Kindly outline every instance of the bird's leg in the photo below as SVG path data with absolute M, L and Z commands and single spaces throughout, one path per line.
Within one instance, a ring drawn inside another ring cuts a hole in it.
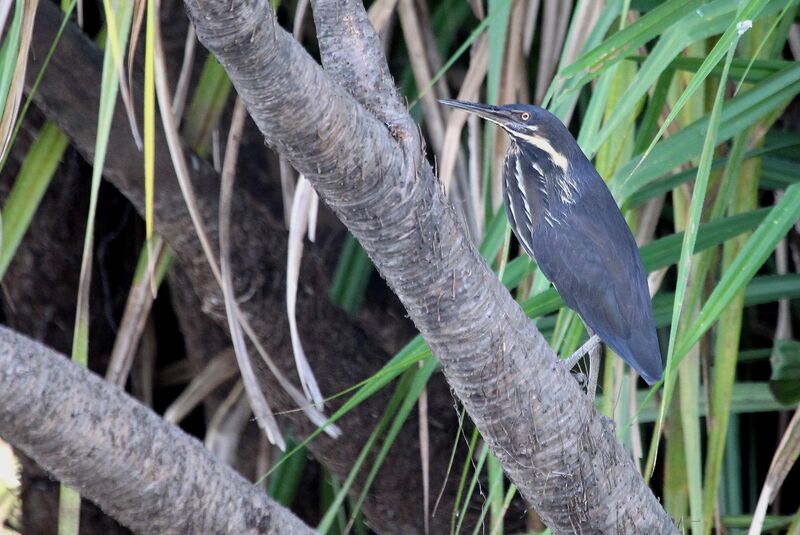
M 563 362 L 567 369 L 571 370 L 584 355 L 593 351 L 600 345 L 601 341 L 597 335 L 592 335 L 587 342 L 586 342 L 568 358 Z
M 590 398 L 594 400 L 599 374 L 599 352 L 601 341 L 598 336 L 590 331 L 591 337 L 584 344 L 567 359 L 563 363 L 570 371 L 583 356 L 588 354 L 590 366 L 589 369 L 589 380 L 586 391 Z
M 589 381 L 586 392 L 590 399 L 594 401 L 596 394 L 596 389 L 598 382 L 601 344 L 597 343 L 589 350 L 589 360 L 590 364 L 589 375 Z M 597 336 L 593 334 L 592 338 L 597 338 Z

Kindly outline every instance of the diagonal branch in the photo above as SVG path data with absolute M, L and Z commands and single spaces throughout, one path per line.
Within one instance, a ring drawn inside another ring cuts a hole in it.
M 481 259 L 443 195 L 428 165 L 412 176 L 404 173 L 402 151 L 385 127 L 321 70 L 290 35 L 280 28 L 266 1 L 186 0 L 187 8 L 201 42 L 218 57 L 269 144 L 282 153 L 313 183 L 321 197 L 358 238 L 443 365 L 445 375 L 512 480 L 555 532 L 593 531 L 612 532 L 675 532 L 675 528 L 620 446 L 607 419 L 599 416 L 539 333 Z
M 395 85 L 382 50 L 380 39 L 369 21 L 362 2 L 358 0 L 312 0 L 314 17 L 316 24 L 322 62 L 328 74 L 380 121 L 387 125 L 402 149 L 404 160 L 403 171 L 408 181 L 412 181 L 423 157 L 421 138 L 418 128 L 411 118 Z
M 403 120 L 410 118 L 389 70 L 379 37 L 370 23 L 362 3 L 357 0 L 312 0 L 314 18 L 322 63 L 327 73 L 369 111 L 376 115 L 378 119 L 386 123 Z
M 29 455 L 60 480 L 78 489 L 106 512 L 137 533 L 287 533 L 310 534 L 315 532 L 287 510 L 215 458 L 196 440 L 170 424 L 106 381 L 46 347 L 4 327 L 0 327 L 0 436 Z M 91 447 L 87 448 L 86 435 L 92 436 Z

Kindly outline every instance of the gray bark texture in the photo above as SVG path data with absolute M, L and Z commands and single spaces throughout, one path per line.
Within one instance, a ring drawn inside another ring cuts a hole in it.
M 466 236 L 427 163 L 409 174 L 402 149 L 387 127 L 341 86 L 358 87 L 357 80 L 347 80 L 347 72 L 339 72 L 336 82 L 279 26 L 265 0 L 185 0 L 200 41 L 220 60 L 267 142 L 307 176 L 325 202 L 360 241 L 444 367 L 445 376 L 512 480 L 554 532 L 671 533 L 677 530 L 614 437 L 610 420 L 600 417 L 541 336 L 478 254 Z M 325 35 L 324 21 L 317 16 L 318 33 Z
M 310 534 L 315 532 L 287 510 L 215 458 L 198 442 L 98 376 L 73 364 L 63 356 L 0 325 L 0 436 L 26 453 L 61 481 L 78 489 L 106 512 L 137 533 L 195 533 Z
M 239 294 L 250 296 L 241 305 L 249 315 L 260 340 L 289 377 L 296 377 L 285 309 L 285 286 L 286 234 L 282 219 L 263 207 L 264 200 L 241 190 L 235 193 L 233 211 L 233 270 Z M 325 278 L 315 275 L 302 277 L 298 300 L 298 314 L 304 347 L 325 395 L 340 392 L 377 372 L 390 356 L 370 333 L 375 325 L 397 325 L 397 319 L 375 311 L 376 318 L 362 328 L 322 297 L 328 291 Z M 169 244 L 180 261 L 180 282 L 172 289 L 189 350 L 209 346 L 209 337 L 218 338 L 198 312 L 202 310 L 227 329 L 221 293 L 209 270 L 181 196 L 163 136 L 157 132 L 155 205 L 156 229 Z M 93 157 L 102 58 L 95 45 L 73 24 L 68 24 L 34 98 L 34 103 L 70 137 L 71 143 L 91 162 Z M 416 419 L 409 419 L 386 460 L 387 469 L 381 471 L 372 486 L 362 509 L 371 527 L 379 532 L 414 533 L 423 531 L 422 482 Z M 344 480 L 391 394 L 384 389 L 338 422 L 345 434 L 338 441 L 322 435 L 309 444 L 310 452 L 329 470 Z M 449 390 L 443 381 L 434 381 L 429 388 L 431 450 L 431 480 L 437 488 L 447 482 L 440 507 L 447 511 L 454 502 L 457 481 L 447 477 L 447 468 L 457 419 Z M 104 175 L 143 214 L 144 202 L 142 155 L 133 144 L 126 118 L 120 104 L 113 123 Z M 192 178 L 212 245 L 217 243 L 219 177 L 206 162 L 193 157 Z M 32 83 L 61 23 L 62 16 L 56 4 L 41 2 L 38 8 L 27 87 Z M 269 373 L 262 369 L 259 377 L 263 390 L 277 411 L 296 409 Z M 298 435 L 304 438 L 315 429 L 300 412 L 292 411 L 285 417 L 290 418 Z M 308 246 L 304 254 L 304 266 L 330 264 L 320 251 Z M 436 532 L 447 529 L 449 517 L 440 514 L 431 520 L 431 528 Z M 362 491 L 364 474 L 352 486 L 356 495 Z M 469 511 L 472 518 L 478 518 L 474 510 Z M 340 400 L 330 404 L 334 410 Z

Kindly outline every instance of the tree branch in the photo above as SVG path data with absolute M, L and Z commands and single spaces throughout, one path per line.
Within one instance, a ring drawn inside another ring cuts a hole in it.
M 289 377 L 295 373 L 286 316 L 284 288 L 286 248 L 286 235 L 280 218 L 273 217 L 255 198 L 242 189 L 235 194 L 232 232 L 234 275 L 241 288 L 246 283 L 249 299 L 242 304 L 263 344 Z M 307 353 L 325 394 L 337 393 L 374 374 L 390 357 L 378 344 L 321 295 L 325 295 L 324 280 L 305 280 L 298 296 L 298 316 L 304 319 L 300 327 Z M 101 58 L 95 46 L 73 24 L 68 25 L 33 101 L 67 133 L 75 147 L 91 162 L 96 132 Z M 162 135 L 157 143 L 155 208 L 156 228 L 176 253 L 199 299 L 191 310 L 208 312 L 221 325 L 226 325 L 221 293 L 209 270 L 181 196 Z M 397 472 L 379 474 L 362 509 L 372 526 L 379 530 L 394 529 L 409 532 L 421 531 L 423 506 L 408 490 L 422 488 L 416 429 L 413 422 L 402 431 L 386 462 Z M 319 461 L 343 480 L 348 475 L 351 463 L 372 431 L 376 415 L 384 409 L 389 394 L 382 391 L 350 413 L 339 423 L 345 435 L 337 441 L 321 436 L 308 447 Z M 142 157 L 131 140 L 125 114 L 119 106 L 113 122 L 104 174 L 142 214 L 144 201 Z M 207 163 L 195 158 L 192 162 L 193 180 L 211 241 L 217 244 L 218 177 Z M 52 2 L 39 2 L 28 89 L 60 25 L 62 14 Z M 449 454 L 456 415 L 446 411 L 432 430 L 431 474 L 433 481 L 445 481 Z M 264 371 L 260 376 L 262 387 L 277 410 L 294 409 L 270 374 Z M 314 429 L 300 413 L 289 413 L 302 436 Z M 446 406 L 452 402 L 448 388 L 431 389 L 430 395 Z M 453 504 L 456 484 L 450 479 L 442 505 Z M 444 529 L 449 520 L 443 514 L 434 519 L 434 528 Z M 305 256 L 309 264 L 324 262 L 310 250 Z M 363 477 L 354 484 L 354 492 L 361 492 Z
M 673 532 L 677 531 L 615 438 L 608 419 L 600 417 L 541 336 L 487 266 L 468 239 L 427 164 L 414 176 L 403 175 L 403 154 L 385 127 L 325 74 L 277 22 L 266 1 L 185 0 L 200 41 L 218 57 L 269 144 L 285 155 L 314 185 L 321 197 L 357 237 L 400 300 L 442 364 L 447 378 L 510 477 L 554 532 L 596 531 L 607 532 Z
M 404 156 L 404 170 L 407 180 L 411 181 L 423 158 L 420 132 L 409 114 L 391 76 L 378 36 L 368 19 L 367 14 L 360 0 L 312 0 L 314 18 L 316 26 L 322 62 L 327 72 L 360 103 L 378 119 L 389 127 L 392 135 L 400 145 Z
M 32 340 L 0 326 L 0 436 L 31 457 L 60 480 L 77 489 L 116 519 L 138 533 L 315 533 L 312 529 L 226 466 L 214 459 L 202 445 L 99 377 L 73 364 L 69 360 Z

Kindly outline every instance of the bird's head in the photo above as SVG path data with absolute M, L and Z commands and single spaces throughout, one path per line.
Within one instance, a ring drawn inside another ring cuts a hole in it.
M 538 106 L 525 104 L 513 104 L 498 106 L 455 100 L 441 99 L 440 103 L 473 113 L 502 127 L 515 143 L 530 145 L 544 152 L 556 166 L 566 171 L 571 150 L 577 149 L 577 145 L 571 135 L 561 121 L 550 112 Z

